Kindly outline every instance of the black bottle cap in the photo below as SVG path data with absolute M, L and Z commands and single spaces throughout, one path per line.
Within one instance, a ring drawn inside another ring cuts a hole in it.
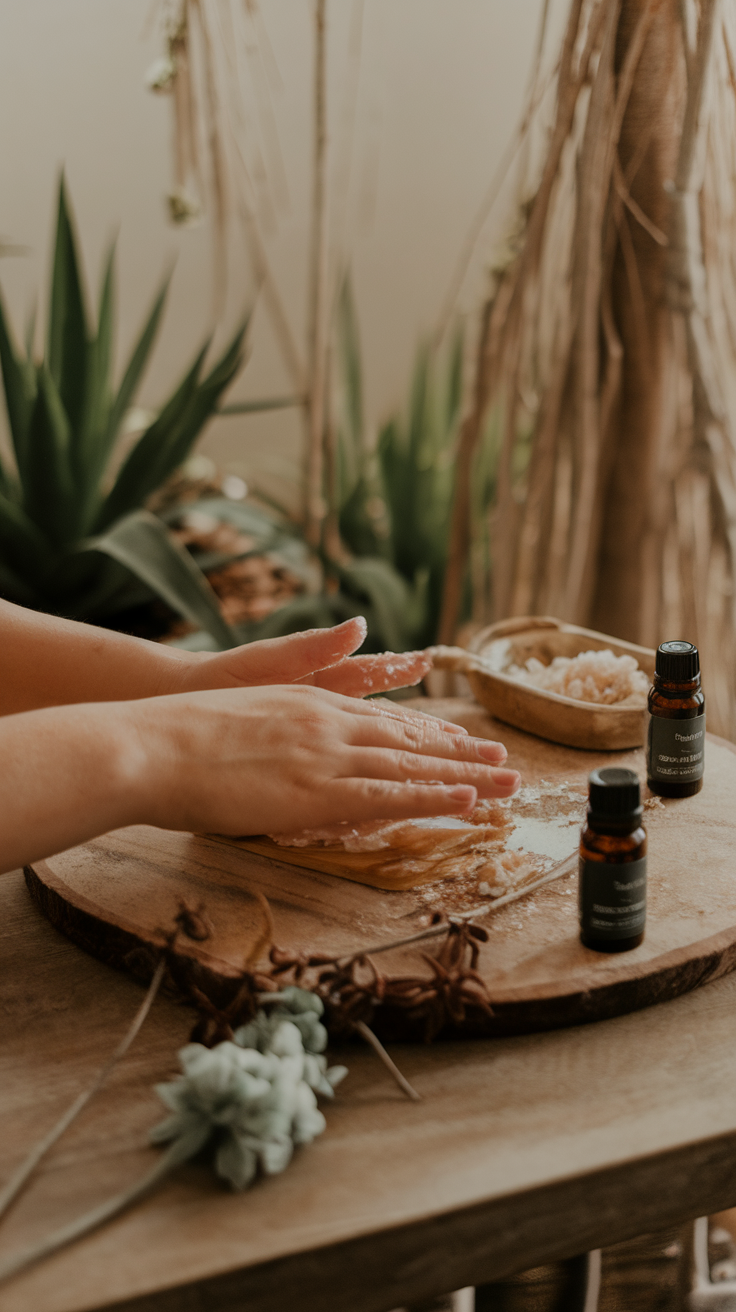
M 675 640 L 662 643 L 657 650 L 655 665 L 655 673 L 668 682 L 676 683 L 689 682 L 695 679 L 700 672 L 700 666 L 698 648 L 691 643 L 683 640 Z
M 589 776 L 589 811 L 592 816 L 616 822 L 636 819 L 642 815 L 639 778 L 634 771 L 620 767 L 607 767 L 594 770 Z

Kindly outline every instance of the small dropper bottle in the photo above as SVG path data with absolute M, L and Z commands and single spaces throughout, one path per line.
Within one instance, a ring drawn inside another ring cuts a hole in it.
M 646 834 L 641 824 L 642 813 L 639 779 L 633 771 L 618 766 L 594 770 L 589 777 L 589 803 L 586 824 L 581 834 L 579 872 L 579 903 L 580 939 L 584 946 L 599 952 L 622 952 L 635 948 L 643 941 L 646 917 Z
M 692 796 L 701 790 L 703 783 L 705 732 L 705 699 L 701 687 L 699 655 L 697 647 L 685 640 L 663 642 L 657 649 L 653 685 L 648 696 L 647 781 L 650 791 L 661 796 L 679 798 Z

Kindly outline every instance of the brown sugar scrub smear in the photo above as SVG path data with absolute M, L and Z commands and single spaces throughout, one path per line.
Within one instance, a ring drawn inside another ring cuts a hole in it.
M 681 798 L 693 796 L 701 790 L 703 782 L 705 733 L 705 700 L 701 685 L 699 655 L 697 647 L 687 641 L 676 640 L 662 643 L 657 650 L 653 685 L 648 696 L 647 783 L 653 793 L 666 797 Z
M 579 904 L 580 938 L 584 946 L 599 952 L 623 952 L 635 948 L 643 941 L 646 917 L 646 834 L 641 824 L 642 814 L 639 779 L 633 771 L 618 766 L 594 770 L 590 775 L 587 820 L 581 836 L 579 870 Z

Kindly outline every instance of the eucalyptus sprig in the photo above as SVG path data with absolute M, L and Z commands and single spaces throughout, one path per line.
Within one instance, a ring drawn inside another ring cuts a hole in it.
M 192 1042 L 178 1052 L 183 1075 L 155 1087 L 159 1096 L 172 1113 L 150 1131 L 151 1142 L 168 1144 L 165 1155 L 133 1185 L 37 1242 L 0 1260 L 0 1283 L 96 1229 L 140 1200 L 179 1166 L 196 1155 L 207 1154 L 216 1173 L 239 1191 L 246 1188 L 260 1175 L 280 1174 L 291 1160 L 295 1146 L 311 1143 L 327 1126 L 318 1106 L 315 1091 L 329 1096 L 347 1073 L 346 1067 L 329 1068 L 322 1053 L 327 1037 L 319 1019 L 323 1003 L 305 990 L 291 986 L 278 996 L 277 1010 L 268 1015 L 263 1009 L 236 1034 L 236 1042 L 224 1041 L 211 1048 Z

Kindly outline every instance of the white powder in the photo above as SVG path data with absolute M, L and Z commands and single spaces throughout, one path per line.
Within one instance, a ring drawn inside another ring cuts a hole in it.
M 506 839 L 505 846 L 508 850 L 524 852 L 549 858 L 555 861 L 563 860 L 572 853 L 576 846 L 570 826 L 570 816 L 565 816 L 541 818 L 520 816 L 515 818 L 515 826 L 510 836 Z

